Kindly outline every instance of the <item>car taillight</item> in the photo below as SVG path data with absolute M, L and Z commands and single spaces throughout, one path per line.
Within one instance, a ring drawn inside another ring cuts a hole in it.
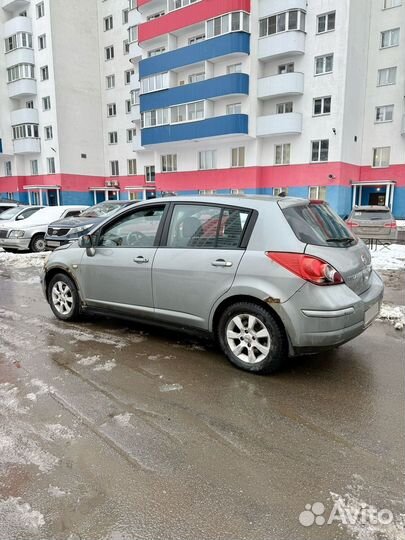
M 335 268 L 325 261 L 316 257 L 303 254 L 278 252 L 267 252 L 266 255 L 271 259 L 299 277 L 314 284 L 324 286 L 343 284 L 344 280 L 340 273 Z
M 385 229 L 386 228 L 395 229 L 397 228 L 397 224 L 396 221 L 392 221 L 391 223 L 384 224 Z
M 360 226 L 359 223 L 349 220 L 347 222 L 346 220 L 346 225 L 350 228 L 355 228 Z

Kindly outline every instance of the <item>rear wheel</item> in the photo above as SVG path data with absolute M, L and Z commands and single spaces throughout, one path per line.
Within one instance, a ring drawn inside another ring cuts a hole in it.
M 66 274 L 56 274 L 51 280 L 48 286 L 48 297 L 51 308 L 56 317 L 62 320 L 69 321 L 77 319 L 80 312 L 80 302 L 78 292 L 75 284 Z
M 46 243 L 45 240 L 44 235 L 37 235 L 35 236 L 34 236 L 31 242 L 30 247 L 31 251 L 37 253 L 45 251 L 46 247 Z
M 287 353 L 286 338 L 283 330 L 278 322 L 272 314 L 262 306 L 248 302 L 240 302 L 225 309 L 220 319 L 218 329 L 218 336 L 221 347 L 224 353 L 233 364 L 244 370 L 257 373 L 272 373 L 279 370 Z

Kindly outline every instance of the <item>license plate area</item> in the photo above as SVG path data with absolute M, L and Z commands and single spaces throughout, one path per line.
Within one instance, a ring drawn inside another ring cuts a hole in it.
M 364 325 L 367 326 L 376 318 L 379 313 L 380 309 L 380 306 L 378 302 L 377 302 L 368 309 L 365 313 L 364 321 Z
M 47 246 L 52 247 L 59 247 L 61 244 L 61 242 L 55 241 L 47 241 Z

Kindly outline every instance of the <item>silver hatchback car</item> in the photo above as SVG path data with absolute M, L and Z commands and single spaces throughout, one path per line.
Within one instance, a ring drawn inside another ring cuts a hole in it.
M 361 334 L 378 316 L 383 295 L 383 282 L 372 268 L 370 254 L 364 243 L 352 234 L 327 203 L 290 198 L 264 197 L 176 197 L 147 201 L 126 209 L 97 226 L 77 242 L 54 250 L 46 263 L 42 281 L 45 296 L 57 318 L 68 321 L 75 319 L 85 310 L 139 319 L 165 326 L 186 327 L 211 333 L 218 341 L 227 358 L 239 368 L 258 373 L 276 371 L 287 356 L 314 352 L 338 346 Z

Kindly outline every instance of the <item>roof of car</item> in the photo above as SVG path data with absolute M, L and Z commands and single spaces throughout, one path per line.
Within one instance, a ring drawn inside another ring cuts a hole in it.
M 390 212 L 391 210 L 390 208 L 386 206 L 372 205 L 367 205 L 363 206 L 357 206 L 352 210 L 355 211 L 375 211 Z
M 219 204 L 235 206 L 242 206 L 255 207 L 259 203 L 265 204 L 272 203 L 274 204 L 282 201 L 299 202 L 304 202 L 304 199 L 289 197 L 281 197 L 265 195 L 217 195 L 212 195 L 179 196 L 172 196 L 154 199 L 150 199 L 143 202 L 173 202 L 204 203 Z

